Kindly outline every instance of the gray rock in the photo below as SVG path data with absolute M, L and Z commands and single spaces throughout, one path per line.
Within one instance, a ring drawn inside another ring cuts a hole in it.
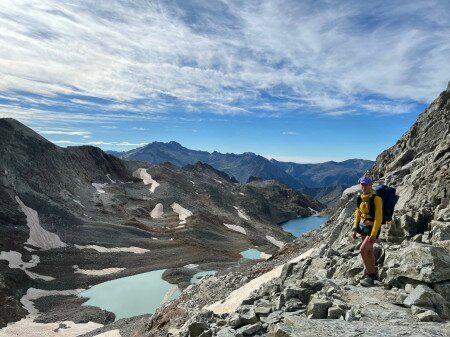
M 424 312 L 431 310 L 433 309 L 428 307 L 423 307 L 412 305 L 411 308 L 411 312 L 413 315 L 417 315 Z
M 433 286 L 435 291 L 441 295 L 447 302 L 450 302 L 450 281 L 444 281 L 446 282 L 436 283 Z
M 417 316 L 420 322 L 441 322 L 442 320 L 439 315 L 435 312 L 431 310 L 429 310 L 418 314 Z
M 414 243 L 410 243 L 406 248 L 395 251 L 389 251 L 386 255 L 385 266 L 389 268 L 387 271 L 385 282 L 391 285 L 399 285 L 406 284 L 405 280 L 410 279 L 426 283 L 433 283 L 445 281 L 450 279 L 450 255 L 448 251 L 442 247 L 438 247 Z
M 208 325 L 204 322 L 194 322 L 190 324 L 188 329 L 189 331 L 189 335 L 192 337 L 197 337 L 201 335 L 208 327 Z
M 277 300 L 275 306 L 276 310 L 281 310 L 285 304 L 285 298 L 284 294 L 280 294 L 280 295 Z
M 236 330 L 233 329 L 228 327 L 225 327 L 217 332 L 216 336 L 219 337 L 235 337 L 236 333 Z
M 347 311 L 345 315 L 345 321 L 351 322 L 357 320 L 356 315 L 353 309 L 351 309 Z
M 245 325 L 258 323 L 258 318 L 256 315 L 255 310 L 253 306 L 241 306 L 238 310 L 238 315 L 239 313 L 240 321 Z
M 335 306 L 328 308 L 328 313 L 327 318 L 330 319 L 338 319 L 342 317 L 345 317 L 346 311 L 343 309 L 339 307 L 333 307 Z
M 293 298 L 286 302 L 285 307 L 286 307 L 285 310 L 287 312 L 291 312 L 299 310 L 299 309 L 304 308 L 304 306 L 300 300 L 295 298 Z
M 271 313 L 273 309 L 271 305 L 266 305 L 268 306 L 262 305 L 256 305 L 255 308 L 255 314 L 259 315 L 263 314 L 263 315 Z
M 309 318 L 318 319 L 327 319 L 328 309 L 332 306 L 332 302 L 330 301 L 316 298 L 312 298 L 307 307 L 307 314 Z
M 279 322 L 282 318 L 282 312 L 280 311 L 276 311 L 274 312 L 273 312 L 267 316 L 260 316 L 260 320 L 264 323 L 271 324 Z
M 243 325 L 244 323 L 241 318 L 241 316 L 237 313 L 233 313 L 229 316 L 228 320 L 228 324 L 232 327 L 235 328 L 237 328 Z
M 249 325 L 246 325 L 240 328 L 236 331 L 238 333 L 236 334 L 241 334 L 245 336 L 249 336 L 261 330 L 262 328 L 262 324 L 261 322 L 257 322 L 257 323 Z
M 436 221 L 432 221 L 430 224 L 431 228 L 432 240 L 434 242 L 441 241 L 450 240 L 450 222 Z M 447 209 L 450 211 L 450 208 Z
M 427 286 L 422 285 L 418 285 L 408 296 L 403 303 L 407 306 L 410 307 L 414 305 L 417 306 L 433 308 L 438 315 L 442 318 L 446 319 L 450 318 L 450 311 L 448 306 L 448 302 L 440 295 Z

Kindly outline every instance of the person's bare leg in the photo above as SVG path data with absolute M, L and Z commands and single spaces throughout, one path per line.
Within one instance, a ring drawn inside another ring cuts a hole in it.
M 373 245 L 369 240 L 370 236 L 365 236 L 367 237 L 362 237 L 363 242 L 360 248 L 360 254 L 362 258 L 366 273 L 367 274 L 372 274 L 376 273 L 375 260 Z

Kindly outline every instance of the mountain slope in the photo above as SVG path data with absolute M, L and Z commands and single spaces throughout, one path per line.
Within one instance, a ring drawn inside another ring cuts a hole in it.
M 142 162 L 124 161 L 93 147 L 79 147 L 59 148 L 20 123 L 12 119 L 0 119 L 0 298 L 5 305 L 0 308 L 0 326 L 5 326 L 6 322 L 18 320 L 26 314 L 20 301 L 30 287 L 40 290 L 79 289 L 107 280 L 152 270 L 179 268 L 189 264 L 198 264 L 200 269 L 209 268 L 221 269 L 235 263 L 240 257 L 239 252 L 254 246 L 268 254 L 278 250 L 269 237 L 286 243 L 294 238 L 274 225 L 288 219 L 312 214 L 314 210 L 320 210 L 323 206 L 276 181 L 240 185 L 223 173 L 203 164 L 197 164 L 183 168 L 170 164 L 150 165 Z M 80 300 L 73 295 L 41 302 L 41 320 L 62 318 L 68 311 L 75 312 L 80 321 L 92 320 L 103 324 L 110 321 L 113 315 L 92 307 L 80 307 Z M 121 269 L 119 273 L 95 276 L 76 272 L 77 268 L 84 270 Z M 44 319 L 46 310 L 51 308 L 53 313 Z M 245 234 L 232 229 L 240 228 Z
M 110 152 L 121 158 L 132 160 L 139 160 L 151 163 L 171 162 L 179 167 L 199 161 L 210 165 L 234 177 L 242 183 L 246 183 L 251 176 L 267 180 L 276 179 L 294 188 L 302 190 L 307 188 L 326 187 L 343 185 L 350 186 L 360 177 L 363 172 L 373 166 L 373 161 L 353 159 L 338 163 L 334 162 L 329 162 L 318 164 L 308 164 L 286 163 L 274 160 L 268 160 L 261 156 L 249 152 L 241 154 L 223 154 L 215 151 L 211 153 L 204 151 L 197 151 L 188 149 L 173 141 L 168 143 L 154 142 L 143 147 L 122 153 Z

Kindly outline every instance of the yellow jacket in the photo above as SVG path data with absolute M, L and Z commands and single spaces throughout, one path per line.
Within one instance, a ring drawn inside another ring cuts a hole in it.
M 383 202 L 381 197 L 377 196 L 373 190 L 369 193 L 365 194 L 361 194 L 362 201 L 360 205 L 356 210 L 356 215 L 354 225 L 354 229 L 357 228 L 360 221 L 364 223 L 370 224 L 372 226 L 372 230 L 370 236 L 376 239 L 379 229 L 380 229 L 383 216 L 383 210 L 382 212 Z M 374 199 L 375 213 L 375 219 L 372 219 L 369 213 L 369 198 L 371 195 L 375 195 Z

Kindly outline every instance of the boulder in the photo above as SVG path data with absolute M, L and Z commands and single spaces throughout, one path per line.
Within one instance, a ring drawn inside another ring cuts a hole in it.
M 208 325 L 204 322 L 194 322 L 189 325 L 189 336 L 193 337 L 197 337 L 201 335 L 208 327 Z
M 427 310 L 427 311 L 421 313 L 417 315 L 419 321 L 424 322 L 438 322 L 442 321 L 442 320 L 439 315 L 435 312 L 431 310 Z
M 328 314 L 328 310 L 332 305 L 333 304 L 331 301 L 317 298 L 313 297 L 307 307 L 307 314 L 308 318 L 319 319 L 326 319 Z
M 440 295 L 427 286 L 423 285 L 418 285 L 408 296 L 403 303 L 408 307 L 415 306 L 431 308 L 443 319 L 450 319 L 450 310 L 447 301 Z
M 343 308 L 333 306 L 328 309 L 328 314 L 327 318 L 330 319 L 338 319 L 342 317 L 345 317 L 346 312 Z
M 403 249 L 395 251 L 390 250 L 386 252 L 386 257 L 384 265 L 387 269 L 385 282 L 391 285 L 395 285 L 400 286 L 409 283 L 408 280 L 414 280 L 415 282 L 431 283 L 442 282 L 450 279 L 450 254 L 445 248 L 415 243 L 411 243 Z
M 241 334 L 244 336 L 249 336 L 254 334 L 262 329 L 262 324 L 261 322 L 257 322 L 257 323 L 249 325 L 246 325 L 240 328 L 236 331 L 236 336 L 238 336 Z
M 433 220 L 430 224 L 431 228 L 432 240 L 433 242 L 450 240 L 450 222 L 434 221 Z
M 434 290 L 438 293 L 448 302 L 450 302 L 450 281 L 444 281 L 446 282 L 436 283 L 434 285 Z

